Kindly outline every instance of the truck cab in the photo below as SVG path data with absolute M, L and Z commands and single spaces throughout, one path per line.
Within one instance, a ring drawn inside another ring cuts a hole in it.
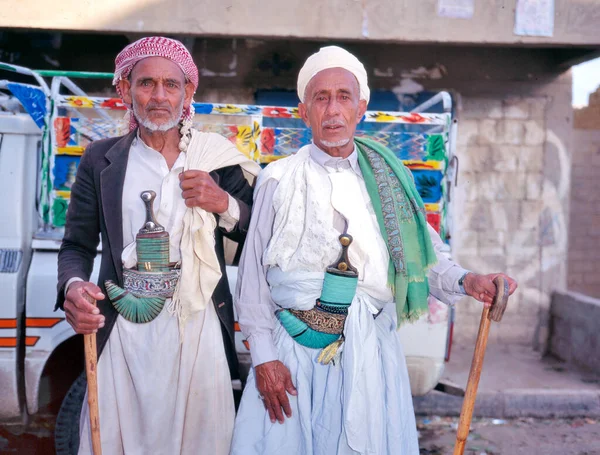
M 36 186 L 30 184 L 36 181 L 38 164 L 37 152 L 40 140 L 40 130 L 28 115 L 15 115 L 3 112 L 0 116 L 0 190 L 4 195 L 0 217 L 0 288 L 3 294 L 0 309 L 0 386 L 1 394 L 0 419 L 12 419 L 19 418 L 25 409 L 23 373 L 25 352 L 28 348 L 35 345 L 38 339 L 31 336 L 24 336 L 28 333 L 27 324 L 35 324 L 39 322 L 26 319 L 25 311 L 26 289 L 27 276 L 32 258 L 32 248 L 33 238 L 37 225 L 37 216 L 35 205 Z

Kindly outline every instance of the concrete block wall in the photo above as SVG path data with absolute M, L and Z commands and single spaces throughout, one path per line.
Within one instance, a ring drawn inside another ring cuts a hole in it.
M 589 107 L 575 110 L 574 115 L 573 151 L 572 164 L 572 182 L 570 212 L 568 266 L 568 289 L 594 297 L 600 298 L 600 118 L 600 87 L 589 99 Z
M 548 327 L 549 293 L 553 286 L 560 286 L 560 278 L 553 283 L 551 264 L 564 262 L 566 242 L 560 241 L 556 226 L 566 210 L 556 187 L 564 182 L 558 182 L 545 172 L 545 163 L 548 153 L 548 143 L 556 140 L 556 136 L 547 124 L 549 100 L 546 96 L 504 98 L 464 97 L 459 112 L 457 155 L 460 161 L 459 172 L 459 185 L 454 189 L 453 212 L 454 223 L 452 243 L 455 258 L 462 266 L 479 273 L 488 273 L 504 271 L 519 281 L 519 288 L 509 302 L 509 308 L 500 324 L 495 324 L 491 332 L 491 338 L 501 342 L 530 344 L 542 350 L 547 339 Z M 481 304 L 470 298 L 466 298 L 457 304 L 456 339 L 458 343 L 470 342 L 476 335 L 481 313 Z
M 597 329 L 600 325 L 600 299 L 595 299 L 576 292 L 558 292 L 553 294 L 551 308 L 551 333 L 549 347 L 549 352 L 560 359 L 591 371 L 600 374 L 600 333 Z

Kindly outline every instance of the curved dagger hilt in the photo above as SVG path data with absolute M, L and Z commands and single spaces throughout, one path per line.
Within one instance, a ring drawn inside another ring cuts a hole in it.
M 341 274 L 349 276 L 358 276 L 358 270 L 350 264 L 348 253 L 348 249 L 353 240 L 352 236 L 345 232 L 339 236 L 339 240 L 342 247 L 342 250 L 336 262 L 327 267 L 327 272 L 337 274 Z
M 156 197 L 156 193 L 152 190 L 143 191 L 140 195 L 140 197 L 144 203 L 146 212 L 146 220 L 143 226 L 138 233 L 142 234 L 155 233 L 160 232 L 164 232 L 165 228 L 159 224 L 155 217 L 153 207 L 153 202 Z

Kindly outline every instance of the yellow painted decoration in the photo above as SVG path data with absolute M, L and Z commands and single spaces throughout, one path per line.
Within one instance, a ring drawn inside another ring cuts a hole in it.
M 57 147 L 56 150 L 56 155 L 61 155 L 80 156 L 82 155 L 85 149 L 85 147 L 79 146 L 70 146 L 66 147 Z
M 426 203 L 424 204 L 426 212 L 439 212 L 441 208 L 441 204 L 439 203 Z
M 252 130 L 250 126 L 246 125 L 240 125 L 237 130 L 236 139 L 236 147 L 249 158 L 252 159 L 253 137 Z
M 94 107 L 94 102 L 90 98 L 73 96 L 74 97 L 66 97 L 65 100 L 66 101 L 68 105 L 75 107 L 84 108 L 90 108 Z
M 412 169 L 438 170 L 443 170 L 445 166 L 444 161 L 426 160 L 428 161 L 416 160 L 403 160 L 403 164 L 408 167 Z
M 268 164 L 282 158 L 285 158 L 285 156 L 277 155 L 279 156 L 271 155 L 260 155 L 259 159 L 259 163 L 262 164 Z
M 376 112 L 375 114 L 371 114 L 369 118 L 373 119 L 378 122 L 393 122 L 397 120 L 397 117 L 388 114 L 383 112 Z
M 233 105 L 226 105 L 224 106 L 219 106 L 214 108 L 214 111 L 218 113 L 229 114 L 238 114 L 243 112 L 243 110 L 241 107 Z
M 56 194 L 57 197 L 61 197 L 65 199 L 70 199 L 70 197 L 71 191 L 63 190 L 56 190 L 55 194 Z
M 253 149 L 252 158 L 254 161 L 258 161 L 260 157 L 260 151 L 258 145 L 260 143 L 260 139 L 261 131 L 260 125 L 257 121 L 253 122 L 252 146 Z

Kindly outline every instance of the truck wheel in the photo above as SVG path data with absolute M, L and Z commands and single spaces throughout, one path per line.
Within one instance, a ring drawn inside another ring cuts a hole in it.
M 55 428 L 55 449 L 57 455 L 77 455 L 79 447 L 79 424 L 81 411 L 87 387 L 87 383 L 84 371 L 74 382 L 67 393 L 61 405 L 57 418 Z

